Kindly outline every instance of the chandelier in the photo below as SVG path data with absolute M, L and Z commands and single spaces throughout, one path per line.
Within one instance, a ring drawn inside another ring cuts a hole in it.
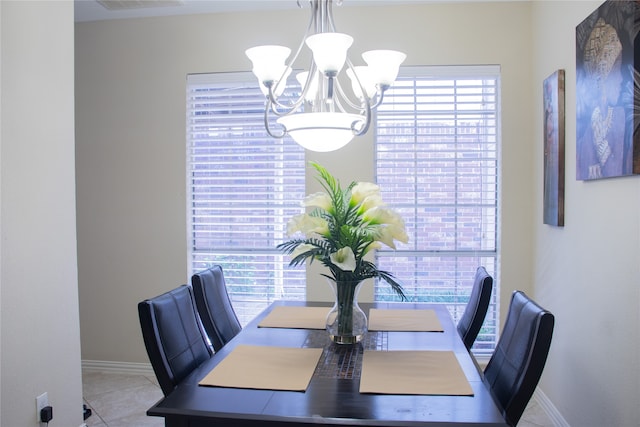
M 361 54 L 367 66 L 354 66 L 347 57 L 347 52 L 354 39 L 349 35 L 336 32 L 332 10 L 333 0 L 310 0 L 311 16 L 307 30 L 294 56 L 287 63 L 291 50 L 285 46 L 267 45 L 254 47 L 246 50 L 246 54 L 252 62 L 254 73 L 266 98 L 264 121 L 267 132 L 271 137 L 281 138 L 288 134 L 300 145 L 309 150 L 321 152 L 337 150 L 351 141 L 353 137 L 365 134 L 370 126 L 372 111 L 382 103 L 385 92 L 395 81 L 401 64 L 407 56 L 403 53 L 391 50 L 372 50 Z M 286 102 L 280 99 L 283 94 L 294 65 L 305 44 L 312 50 L 312 57 L 308 69 L 297 74 L 296 79 L 302 89 L 297 98 L 289 96 Z M 346 63 L 346 73 L 351 81 L 351 98 L 343 89 L 339 76 Z M 343 0 L 335 0 L 339 6 Z M 275 120 L 269 118 L 273 115 Z

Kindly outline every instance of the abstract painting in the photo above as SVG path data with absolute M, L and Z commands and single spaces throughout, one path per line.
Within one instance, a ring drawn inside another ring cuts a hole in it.
M 640 174 L 640 90 L 639 57 L 636 62 L 634 51 L 639 48 L 636 41 L 640 26 L 640 3 L 635 1 L 622 1 L 608 0 L 576 27 L 576 179 L 581 180 L 590 180 L 636 174 Z
M 559 226 L 564 226 L 564 183 L 565 122 L 565 70 L 558 70 L 544 80 L 543 85 L 543 103 L 544 109 L 543 113 L 544 165 L 543 174 L 544 178 L 543 189 L 543 216 L 544 224 Z

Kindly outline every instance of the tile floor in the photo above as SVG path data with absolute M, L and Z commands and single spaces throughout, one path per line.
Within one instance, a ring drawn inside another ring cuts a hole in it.
M 85 422 L 88 427 L 164 427 L 163 418 L 149 417 L 145 415 L 146 410 L 163 397 L 154 375 L 142 375 L 105 372 L 85 371 L 83 375 L 83 388 L 85 405 L 92 410 L 92 414 Z M 517 427 L 553 427 L 553 423 L 533 398 Z

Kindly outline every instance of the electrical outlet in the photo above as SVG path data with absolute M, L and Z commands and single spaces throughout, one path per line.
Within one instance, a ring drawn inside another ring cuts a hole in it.
M 49 393 L 45 392 L 40 395 L 36 397 L 36 418 L 38 422 L 41 422 L 41 418 L 40 413 L 43 408 L 49 405 L 48 396 L 48 394 Z

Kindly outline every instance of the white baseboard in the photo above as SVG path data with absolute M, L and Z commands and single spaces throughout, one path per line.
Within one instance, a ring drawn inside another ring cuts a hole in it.
M 551 420 L 555 427 L 570 427 L 569 423 L 565 420 L 557 409 L 553 404 L 549 398 L 544 394 L 540 388 L 536 388 L 533 397 L 539 405 L 545 412 Z
M 82 360 L 82 370 L 90 372 L 105 372 L 126 374 L 147 375 L 155 376 L 150 363 L 119 362 L 92 360 Z

